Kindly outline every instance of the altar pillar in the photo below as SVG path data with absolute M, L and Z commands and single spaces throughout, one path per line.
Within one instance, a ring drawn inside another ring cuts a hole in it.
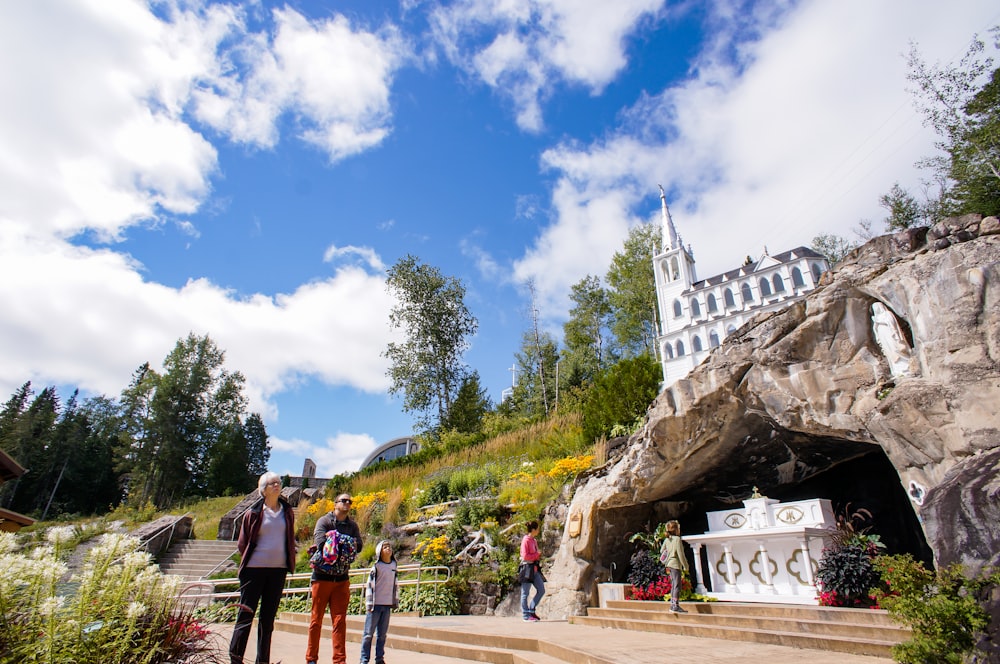
M 762 576 L 764 581 L 764 589 L 772 593 L 776 592 L 770 570 L 770 560 L 768 556 L 767 550 L 763 541 L 758 541 L 758 547 L 760 558 Z
M 805 535 L 800 546 L 803 556 L 803 561 L 805 578 L 808 585 L 815 588 L 815 580 L 813 576 L 811 560 L 809 549 L 809 536 Z
M 707 589 L 704 584 L 703 579 L 703 572 L 702 561 L 700 553 L 703 544 L 697 543 L 691 544 L 695 561 L 695 565 L 696 583 L 695 592 L 699 594 L 703 594 L 707 593 Z
M 736 585 L 736 578 L 734 572 L 732 546 L 728 543 L 723 545 L 724 557 L 726 572 L 726 590 L 729 592 L 738 592 L 738 589 Z

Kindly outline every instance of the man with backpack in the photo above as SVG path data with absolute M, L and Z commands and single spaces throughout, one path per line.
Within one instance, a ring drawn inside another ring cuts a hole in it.
M 338 496 L 333 510 L 319 518 L 314 529 L 314 542 L 317 549 L 310 585 L 312 601 L 306 656 L 307 664 L 316 664 L 318 660 L 320 636 L 325 612 L 329 610 L 332 622 L 333 664 L 346 664 L 346 647 L 347 615 L 350 592 L 349 566 L 356 554 L 363 546 L 362 536 L 357 523 L 349 517 L 352 501 L 351 495 L 345 493 Z

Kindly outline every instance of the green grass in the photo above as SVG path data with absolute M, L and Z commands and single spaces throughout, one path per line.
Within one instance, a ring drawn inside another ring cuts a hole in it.
M 213 540 L 217 537 L 220 519 L 241 501 L 243 496 L 227 496 L 200 500 L 171 511 L 168 513 L 175 514 L 191 513 L 193 519 L 194 539 Z

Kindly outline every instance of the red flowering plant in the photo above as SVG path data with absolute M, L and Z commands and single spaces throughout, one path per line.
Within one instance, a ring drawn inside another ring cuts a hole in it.
M 669 598 L 672 588 L 671 580 L 665 568 L 658 558 L 644 548 L 634 553 L 630 560 L 630 566 L 627 580 L 630 585 L 628 599 L 637 600 L 660 600 Z M 682 576 L 681 597 L 689 597 L 692 591 L 691 582 L 686 578 Z
M 881 576 L 874 563 L 880 549 L 885 548 L 878 535 L 869 534 L 870 526 L 863 525 L 871 519 L 871 513 L 863 508 L 849 514 L 849 505 L 837 519 L 837 524 L 830 532 L 830 545 L 825 548 L 818 567 L 817 580 L 819 590 L 818 599 L 821 606 L 874 608 L 879 603 L 871 591 L 881 585 Z

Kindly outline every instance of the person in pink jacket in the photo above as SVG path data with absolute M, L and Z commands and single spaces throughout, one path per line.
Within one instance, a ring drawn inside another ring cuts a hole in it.
M 540 554 L 536 539 L 539 529 L 538 521 L 529 521 L 526 525 L 527 532 L 522 539 L 520 549 L 521 565 L 519 569 L 519 579 L 521 583 L 521 607 L 523 620 L 529 622 L 538 622 L 539 618 L 536 613 L 536 609 L 545 593 L 545 580 L 539 565 Z M 529 603 L 529 595 L 532 585 L 535 590 L 534 596 Z

